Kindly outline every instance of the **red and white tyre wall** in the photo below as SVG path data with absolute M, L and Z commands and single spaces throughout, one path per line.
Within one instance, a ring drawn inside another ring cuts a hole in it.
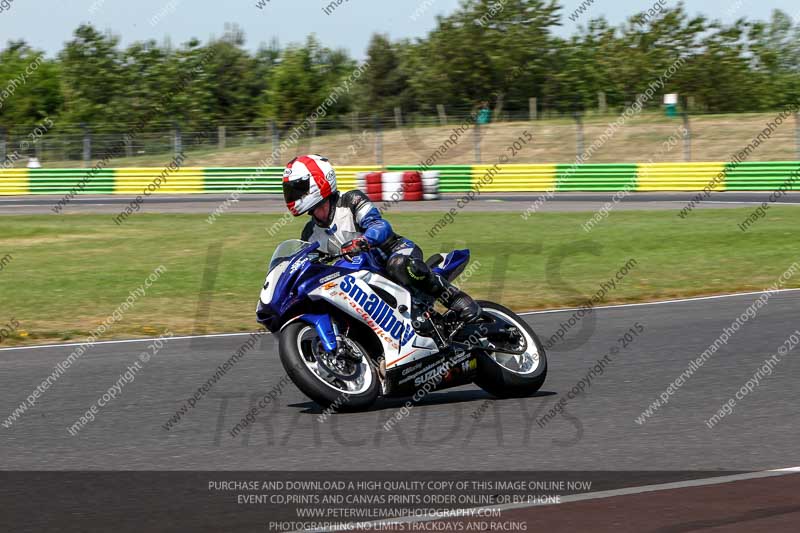
M 439 198 L 439 171 L 420 172 L 416 171 L 393 171 L 389 172 L 361 172 L 356 175 L 356 187 L 366 193 L 373 202 L 389 202 L 435 200 Z

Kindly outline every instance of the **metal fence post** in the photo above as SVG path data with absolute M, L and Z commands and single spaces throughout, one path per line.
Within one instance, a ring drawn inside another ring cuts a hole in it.
M 796 124 L 796 148 L 797 158 L 800 162 L 800 113 L 794 113 Z
M 529 113 L 530 121 L 536 121 L 538 118 L 538 99 L 535 97 L 530 97 L 529 100 Z
M 394 108 L 395 123 L 398 129 L 402 127 L 403 120 L 402 115 L 402 110 L 400 106 L 398 106 Z
M 574 118 L 576 122 L 576 157 L 580 160 L 583 156 L 585 150 L 584 145 L 584 132 L 582 116 L 580 111 L 574 111 Z
M 691 125 L 688 112 L 684 112 L 683 115 L 684 133 L 683 137 L 684 141 L 684 161 L 689 163 L 692 159 L 692 148 L 691 129 Z
M 222 125 L 218 127 L 218 145 L 219 149 L 224 149 L 226 145 L 226 126 Z
M 5 162 L 7 157 L 7 131 L 5 127 L 0 127 L 0 161 Z
M 130 135 L 124 135 L 123 138 L 124 148 L 126 156 L 127 157 L 132 157 L 133 155 L 133 144 Z
M 498 121 L 498 122 L 502 120 L 501 116 L 504 103 L 504 96 L 503 92 L 500 92 L 497 97 L 494 113 L 493 111 L 493 120 Z
M 447 125 L 447 117 L 445 109 L 445 106 L 442 104 L 437 104 L 437 112 L 439 117 L 440 125 L 445 126 L 443 125 Z
M 481 123 L 476 122 L 473 136 L 474 140 L 474 159 L 476 164 L 481 164 Z
M 91 161 L 91 134 L 89 126 L 85 123 L 81 123 L 81 127 L 83 131 L 83 162 L 85 167 L 88 167 Z
M 183 150 L 182 145 L 182 136 L 180 126 L 176 120 L 174 123 L 174 137 L 173 141 L 174 147 L 174 154 L 176 158 L 181 154 Z
M 280 133 L 275 121 L 271 119 L 270 123 L 271 131 L 271 137 L 272 149 L 271 153 L 275 153 L 279 150 L 280 142 Z
M 374 124 L 375 134 L 375 153 L 376 163 L 378 167 L 383 168 L 384 164 L 383 157 L 383 139 L 381 123 L 379 118 L 376 115 L 373 120 Z

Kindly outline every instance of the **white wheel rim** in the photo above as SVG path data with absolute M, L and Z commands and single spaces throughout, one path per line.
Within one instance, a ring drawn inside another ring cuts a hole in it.
M 364 393 L 372 386 L 373 374 L 366 355 L 360 347 L 356 345 L 361 353 L 363 359 L 358 363 L 357 376 L 355 380 L 344 380 L 334 374 L 319 361 L 317 354 L 313 353 L 309 354 L 305 353 L 302 346 L 307 334 L 312 333 L 311 339 L 313 344 L 319 342 L 319 337 L 311 326 L 307 326 L 300 331 L 297 337 L 297 348 L 305 365 L 318 380 L 330 388 L 344 395 L 356 395 Z M 309 361 L 306 355 L 312 356 L 315 361 Z
M 500 319 L 504 322 L 517 328 L 523 338 L 525 346 L 525 352 L 518 355 L 509 354 L 486 351 L 487 355 L 493 359 L 497 364 L 506 370 L 515 374 L 526 376 L 532 374 L 539 368 L 541 361 L 537 345 L 533 338 L 521 324 L 518 319 L 514 318 L 499 310 L 488 308 L 484 308 L 484 313 Z

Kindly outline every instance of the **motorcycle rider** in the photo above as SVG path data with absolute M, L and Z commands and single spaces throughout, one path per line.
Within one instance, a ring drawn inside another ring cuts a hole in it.
M 309 242 L 318 242 L 322 251 L 331 255 L 343 254 L 350 259 L 362 251 L 375 250 L 384 262 L 387 274 L 394 281 L 408 288 L 412 287 L 436 298 L 461 320 L 467 322 L 475 320 L 483 310 L 471 297 L 451 284 L 443 277 L 434 273 L 423 259 L 423 251 L 413 242 L 395 233 L 388 221 L 382 218 L 379 211 L 362 191 L 354 190 L 341 194 L 337 190 L 335 170 L 327 158 L 315 154 L 297 157 L 288 163 L 283 175 L 283 192 L 287 207 L 294 217 L 309 213 L 311 218 L 302 231 L 301 240 Z

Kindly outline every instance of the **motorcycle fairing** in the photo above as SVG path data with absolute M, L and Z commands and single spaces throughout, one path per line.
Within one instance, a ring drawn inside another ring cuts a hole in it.
M 262 289 L 257 311 L 258 320 L 274 333 L 290 322 L 301 320 L 314 326 L 326 350 L 333 351 L 337 348 L 335 327 L 328 315 L 314 313 L 308 306 L 322 299 L 371 328 L 381 344 L 385 358 L 387 375 L 397 376 L 395 369 L 404 369 L 426 359 L 422 371 L 431 364 L 440 365 L 452 354 L 442 354 L 433 338 L 418 335 L 413 327 L 410 312 L 412 302 L 410 292 L 384 276 L 380 262 L 370 253 L 358 255 L 353 261 L 339 260 L 332 266 L 310 260 L 309 255 L 314 253 L 319 246 L 314 242 L 272 268 Z M 457 250 L 448 254 L 435 271 L 451 279 L 461 273 L 469 258 L 469 250 Z M 402 385 L 414 382 L 404 381 Z
M 419 336 L 412 326 L 410 313 L 411 303 L 411 295 L 407 290 L 377 273 L 366 271 L 360 271 L 342 276 L 312 291 L 309 296 L 313 299 L 325 300 L 366 325 L 375 333 L 383 348 L 387 370 L 401 363 L 408 364 L 437 352 L 438 348 L 432 338 Z M 379 296 L 372 285 L 389 293 L 397 303 L 396 309 Z M 401 313 L 399 309 L 402 305 L 406 311 Z
M 451 349 L 429 355 L 421 359 L 387 369 L 385 384 L 385 396 L 406 396 L 412 394 L 423 385 L 427 384 L 430 391 L 459 386 L 473 382 L 477 372 L 477 357 L 470 352 L 462 351 L 458 353 Z
M 441 264 L 433 268 L 433 272 L 442 276 L 452 282 L 464 269 L 469 261 L 470 255 L 470 251 L 466 249 L 464 250 L 454 250 L 447 254 Z

